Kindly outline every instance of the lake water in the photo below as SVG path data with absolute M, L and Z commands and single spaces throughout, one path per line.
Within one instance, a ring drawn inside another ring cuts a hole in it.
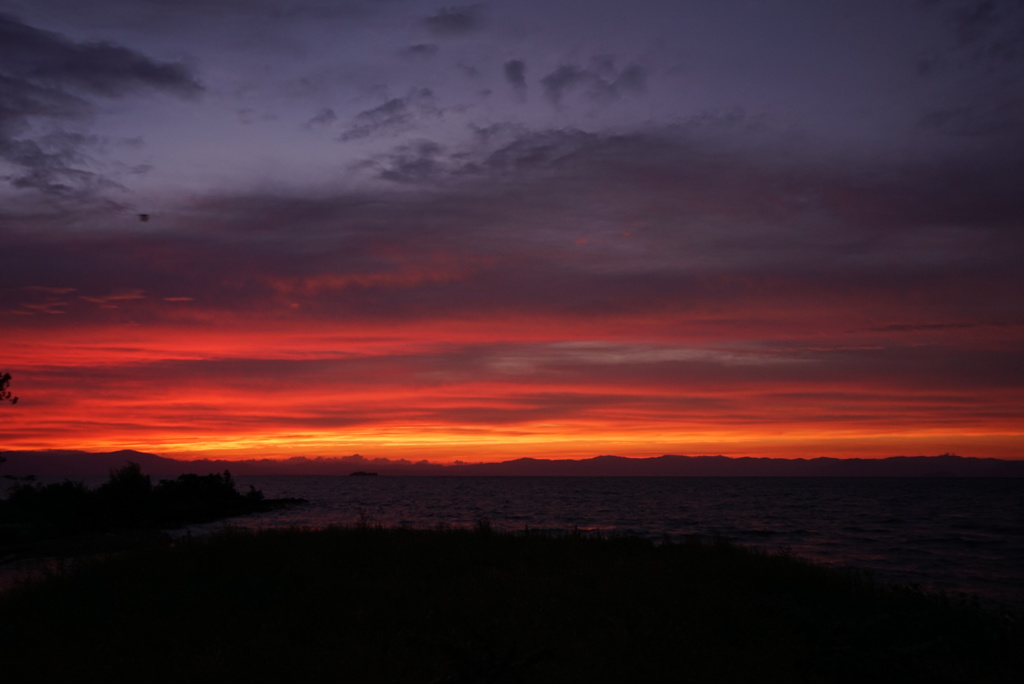
M 229 525 L 258 528 L 289 526 L 316 527 L 359 523 L 418 527 L 471 526 L 486 518 L 495 530 L 599 531 L 603 534 L 633 534 L 651 538 L 718 537 L 760 549 L 789 549 L 795 554 L 827 565 L 860 567 L 887 581 L 973 594 L 990 604 L 1024 608 L 1024 479 L 864 478 L 660 478 L 548 477 L 501 478 L 393 477 L 294 477 L 236 477 L 240 490 L 254 485 L 269 497 L 298 497 L 310 500 L 308 505 L 191 528 L 193 534 Z

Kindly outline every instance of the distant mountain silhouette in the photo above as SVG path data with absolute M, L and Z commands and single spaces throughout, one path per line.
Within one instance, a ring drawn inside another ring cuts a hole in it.
M 24 477 L 32 475 L 42 478 L 80 478 L 103 477 L 131 462 L 137 463 L 145 474 L 161 476 L 176 476 L 190 471 L 178 467 L 182 462 L 147 453 L 130 450 L 100 453 L 71 450 L 47 450 L 43 451 L 0 451 L 0 458 L 7 460 L 0 464 L 0 476 Z M 219 471 L 202 470 L 204 475 L 208 472 L 224 472 L 222 467 Z
M 207 460 L 183 461 L 131 450 L 102 453 L 51 450 L 47 451 L 12 451 L 0 452 L 6 463 L 0 464 L 0 475 L 71 479 L 101 477 L 129 462 L 138 463 L 144 473 L 159 477 L 173 477 L 185 473 L 219 473 L 229 469 L 234 475 L 348 475 L 355 471 L 371 471 L 385 476 L 757 476 L 920 477 L 1024 477 L 1024 460 L 1009 460 L 961 457 L 956 455 L 897 457 L 874 459 L 850 458 L 777 459 L 744 457 L 667 455 L 653 458 L 628 458 L 608 455 L 579 460 L 522 458 L 505 462 L 445 465 L 421 461 L 370 459 L 357 455 L 333 458 L 256 459 L 239 461 Z

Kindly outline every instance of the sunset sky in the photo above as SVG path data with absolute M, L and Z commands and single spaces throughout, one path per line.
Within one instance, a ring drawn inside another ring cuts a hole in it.
M 939 454 L 1024 459 L 1024 4 L 1016 0 L 490 0 L 464 5 L 422 0 L 94 0 L 0 0 L 0 372 L 10 372 L 17 405 L 0 406 L 0 449 L 138 449 L 175 457 L 363 456 L 456 461 L 677 454 L 799 457 Z

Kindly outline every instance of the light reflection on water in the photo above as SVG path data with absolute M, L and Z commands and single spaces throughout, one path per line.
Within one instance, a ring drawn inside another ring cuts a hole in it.
M 241 490 L 253 485 L 270 497 L 308 498 L 309 505 L 191 528 L 193 533 L 227 526 L 259 527 L 349 525 L 362 521 L 374 524 L 431 528 L 440 526 L 469 527 L 484 519 L 500 531 L 545 530 L 562 532 L 574 529 L 677 539 L 690 535 L 717 537 L 765 549 L 789 548 L 797 555 L 830 565 L 848 565 L 866 569 L 886 580 L 972 593 L 986 599 L 1024 606 L 1024 479 L 882 478 L 634 478 L 541 477 L 507 478 L 381 477 L 235 477 Z

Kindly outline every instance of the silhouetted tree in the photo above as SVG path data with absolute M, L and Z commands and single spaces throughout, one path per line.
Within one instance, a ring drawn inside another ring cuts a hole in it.
M 11 376 L 10 373 L 5 372 L 0 374 L 0 403 L 5 402 L 9 402 L 12 404 L 16 404 L 18 400 L 18 397 L 12 395 L 9 389 L 9 384 L 11 380 Z
M 9 385 L 11 378 L 10 373 L 5 372 L 0 374 L 0 403 L 9 402 L 13 405 L 17 403 L 18 399 L 16 396 L 12 396 L 9 390 Z M 0 464 L 4 463 L 6 459 L 0 455 Z
M 123 467 L 111 471 L 109 480 L 96 490 L 97 495 L 105 507 L 109 508 L 118 521 L 143 519 L 151 505 L 152 484 L 149 476 L 142 473 L 139 464 L 130 462 Z

